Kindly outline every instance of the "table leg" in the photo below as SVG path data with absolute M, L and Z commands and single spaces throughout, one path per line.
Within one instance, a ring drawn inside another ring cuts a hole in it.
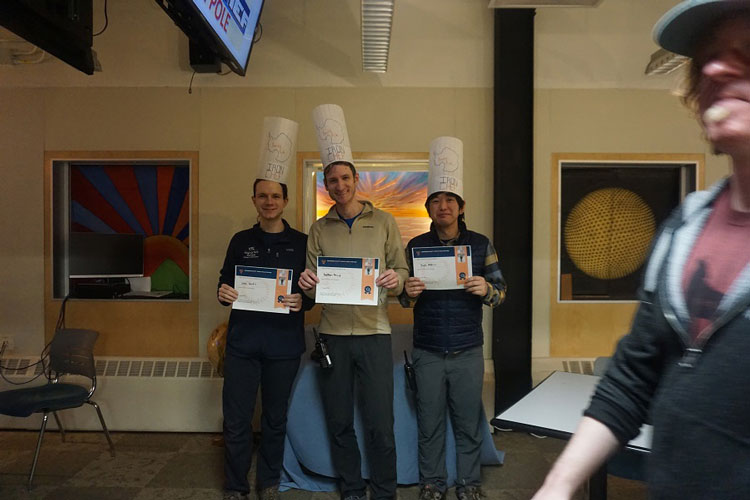
M 606 463 L 594 473 L 589 480 L 589 500 L 606 500 L 607 496 L 607 466 Z

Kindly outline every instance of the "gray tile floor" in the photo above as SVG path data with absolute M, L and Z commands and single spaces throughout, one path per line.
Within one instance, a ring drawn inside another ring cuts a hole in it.
M 37 437 L 37 433 L 24 431 L 0 431 L 0 500 L 24 499 L 45 500 L 210 500 L 221 499 L 222 473 L 222 449 L 216 434 L 146 433 L 117 432 L 112 434 L 116 449 L 116 457 L 111 459 L 103 434 L 96 432 L 67 432 L 64 444 L 56 432 L 48 432 L 45 437 L 32 490 L 27 490 L 25 484 Z M 531 497 L 564 444 L 555 438 L 539 439 L 523 433 L 497 432 L 494 439 L 498 448 L 506 452 L 505 465 L 482 467 L 483 486 L 487 499 L 520 500 Z M 641 483 L 609 476 L 609 500 L 637 500 L 646 498 L 645 489 Z M 281 500 L 338 500 L 338 494 L 290 490 L 281 494 Z M 419 491 L 416 486 L 399 487 L 399 499 L 416 500 Z M 576 499 L 586 498 L 582 491 Z M 449 499 L 455 498 L 450 491 Z

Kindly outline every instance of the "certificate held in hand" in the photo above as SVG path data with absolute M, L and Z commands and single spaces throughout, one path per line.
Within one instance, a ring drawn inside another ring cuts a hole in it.
M 238 293 L 238 298 L 232 305 L 233 309 L 289 314 L 289 309 L 283 302 L 284 296 L 291 294 L 292 278 L 293 271 L 289 269 L 281 269 L 251 266 L 244 266 L 236 265 L 235 270 L 235 288 Z
M 316 287 L 316 302 L 326 304 L 369 305 L 377 306 L 378 302 L 378 287 L 374 284 L 379 275 L 379 259 L 375 258 L 341 257 L 334 257 L 322 256 L 317 258 L 317 275 L 320 280 Z
M 438 290 L 461 289 L 472 274 L 471 246 L 467 245 L 459 246 L 421 247 L 412 248 L 413 268 L 414 276 L 422 280 L 428 290 Z

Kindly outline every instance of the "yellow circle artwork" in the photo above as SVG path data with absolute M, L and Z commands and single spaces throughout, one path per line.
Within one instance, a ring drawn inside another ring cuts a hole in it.
M 566 219 L 564 230 L 564 244 L 571 259 L 576 266 L 587 275 L 602 280 L 610 280 L 624 277 L 638 269 L 645 259 L 655 231 L 655 218 L 649 206 L 640 196 L 630 190 L 619 188 L 607 188 L 594 191 L 582 198 L 574 207 Z

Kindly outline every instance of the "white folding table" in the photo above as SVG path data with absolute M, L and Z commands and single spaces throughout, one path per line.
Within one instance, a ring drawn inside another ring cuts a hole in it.
M 579 423 L 599 380 L 597 376 L 559 372 L 554 372 L 515 404 L 492 419 L 492 424 L 501 428 L 508 428 L 566 440 L 571 437 Z M 647 453 L 651 450 L 652 426 L 644 424 L 639 435 L 627 444 L 626 451 L 636 453 Z M 606 468 L 606 463 L 589 481 L 590 499 L 606 500 Z

